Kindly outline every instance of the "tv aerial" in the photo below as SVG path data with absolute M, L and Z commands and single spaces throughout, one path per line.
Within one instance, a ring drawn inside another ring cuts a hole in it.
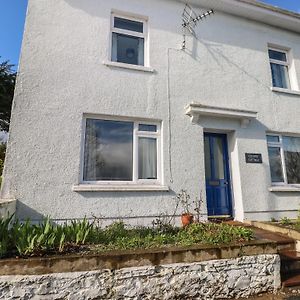
M 186 31 L 190 32 L 195 37 L 195 33 L 194 28 L 197 26 L 198 22 L 215 13 L 212 9 L 207 11 L 206 12 L 199 15 L 192 8 L 192 7 L 187 4 L 186 4 L 182 14 L 182 19 L 183 37 L 184 39 L 182 45 L 182 49 L 185 49 L 186 45 Z

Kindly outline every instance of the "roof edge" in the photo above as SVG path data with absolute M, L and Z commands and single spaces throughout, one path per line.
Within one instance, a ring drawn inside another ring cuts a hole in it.
M 273 12 L 279 13 L 288 16 L 293 17 L 300 20 L 300 13 L 295 12 L 285 9 L 275 6 L 258 1 L 254 0 L 236 0 L 234 1 L 245 3 L 254 6 L 269 10 Z

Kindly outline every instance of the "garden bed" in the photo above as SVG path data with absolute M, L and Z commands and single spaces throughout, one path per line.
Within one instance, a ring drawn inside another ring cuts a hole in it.
M 146 298 L 148 294 L 154 299 L 160 299 L 161 295 L 168 295 L 168 299 L 224 298 L 245 297 L 258 293 L 278 290 L 280 286 L 280 263 L 276 242 L 265 240 L 255 240 L 251 229 L 227 224 L 195 223 L 183 228 L 174 227 L 157 221 L 152 227 L 128 227 L 119 221 L 105 228 L 99 227 L 84 220 L 62 225 L 54 225 L 47 218 L 39 225 L 34 225 L 29 222 L 22 223 L 16 222 L 8 226 L 9 220 L 2 221 L 2 226 L 6 231 L 6 256 L 19 256 L 0 259 L 0 297 L 9 299 L 54 296 L 60 299 L 66 298 L 113 299 Z M 0 235 L 2 244 L 4 235 Z
M 116 250 L 141 249 L 147 249 L 178 246 L 180 247 L 198 245 L 214 245 L 247 242 L 253 240 L 253 233 L 251 229 L 238 226 L 234 226 L 226 224 L 204 223 L 195 223 L 183 228 L 176 227 L 161 222 L 157 222 L 151 227 L 127 227 L 123 222 L 117 222 L 105 228 L 96 225 L 96 222 L 90 223 L 85 219 L 81 221 L 74 221 L 60 225 L 54 223 L 48 218 L 44 220 L 39 224 L 32 224 L 29 220 L 23 223 L 16 221 L 12 222 L 12 218 L 0 219 L 0 258 L 15 257 L 26 257 L 75 253 L 98 253 Z
M 283 228 L 285 228 L 293 230 L 300 232 L 300 220 L 298 219 L 294 219 L 284 218 L 278 221 L 274 220 L 275 221 L 270 221 L 270 224 Z
M 249 221 L 246 223 L 250 224 L 255 227 L 272 232 L 277 233 L 279 233 L 289 237 L 292 239 L 296 240 L 300 240 L 300 226 L 299 219 L 295 220 L 289 220 L 288 222 L 284 221 L 285 222 L 279 221 L 271 221 L 267 222 L 255 221 Z

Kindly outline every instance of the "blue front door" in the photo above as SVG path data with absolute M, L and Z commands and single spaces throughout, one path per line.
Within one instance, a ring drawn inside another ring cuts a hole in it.
M 230 185 L 230 177 L 228 155 L 227 138 L 226 134 L 205 133 L 204 136 L 205 164 L 206 188 L 208 215 L 210 217 L 232 217 L 232 212 L 231 194 Z

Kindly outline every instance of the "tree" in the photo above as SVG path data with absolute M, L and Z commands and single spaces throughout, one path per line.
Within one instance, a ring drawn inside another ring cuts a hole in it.
M 13 65 L 10 65 L 8 61 L 3 61 L 5 62 L 0 63 L 0 130 L 8 131 L 9 129 L 10 118 L 11 114 L 11 110 L 15 84 L 16 74 L 17 73 L 12 70 Z
M 2 174 L 4 165 L 5 154 L 6 150 L 6 146 L 5 144 L 1 144 L 0 142 L 0 186 L 1 188 L 2 176 L 1 178 Z
M 0 143 L 0 177 L 2 173 L 2 169 L 1 167 L 3 167 L 4 160 L 5 158 L 6 146 L 7 145 L 3 144 Z

